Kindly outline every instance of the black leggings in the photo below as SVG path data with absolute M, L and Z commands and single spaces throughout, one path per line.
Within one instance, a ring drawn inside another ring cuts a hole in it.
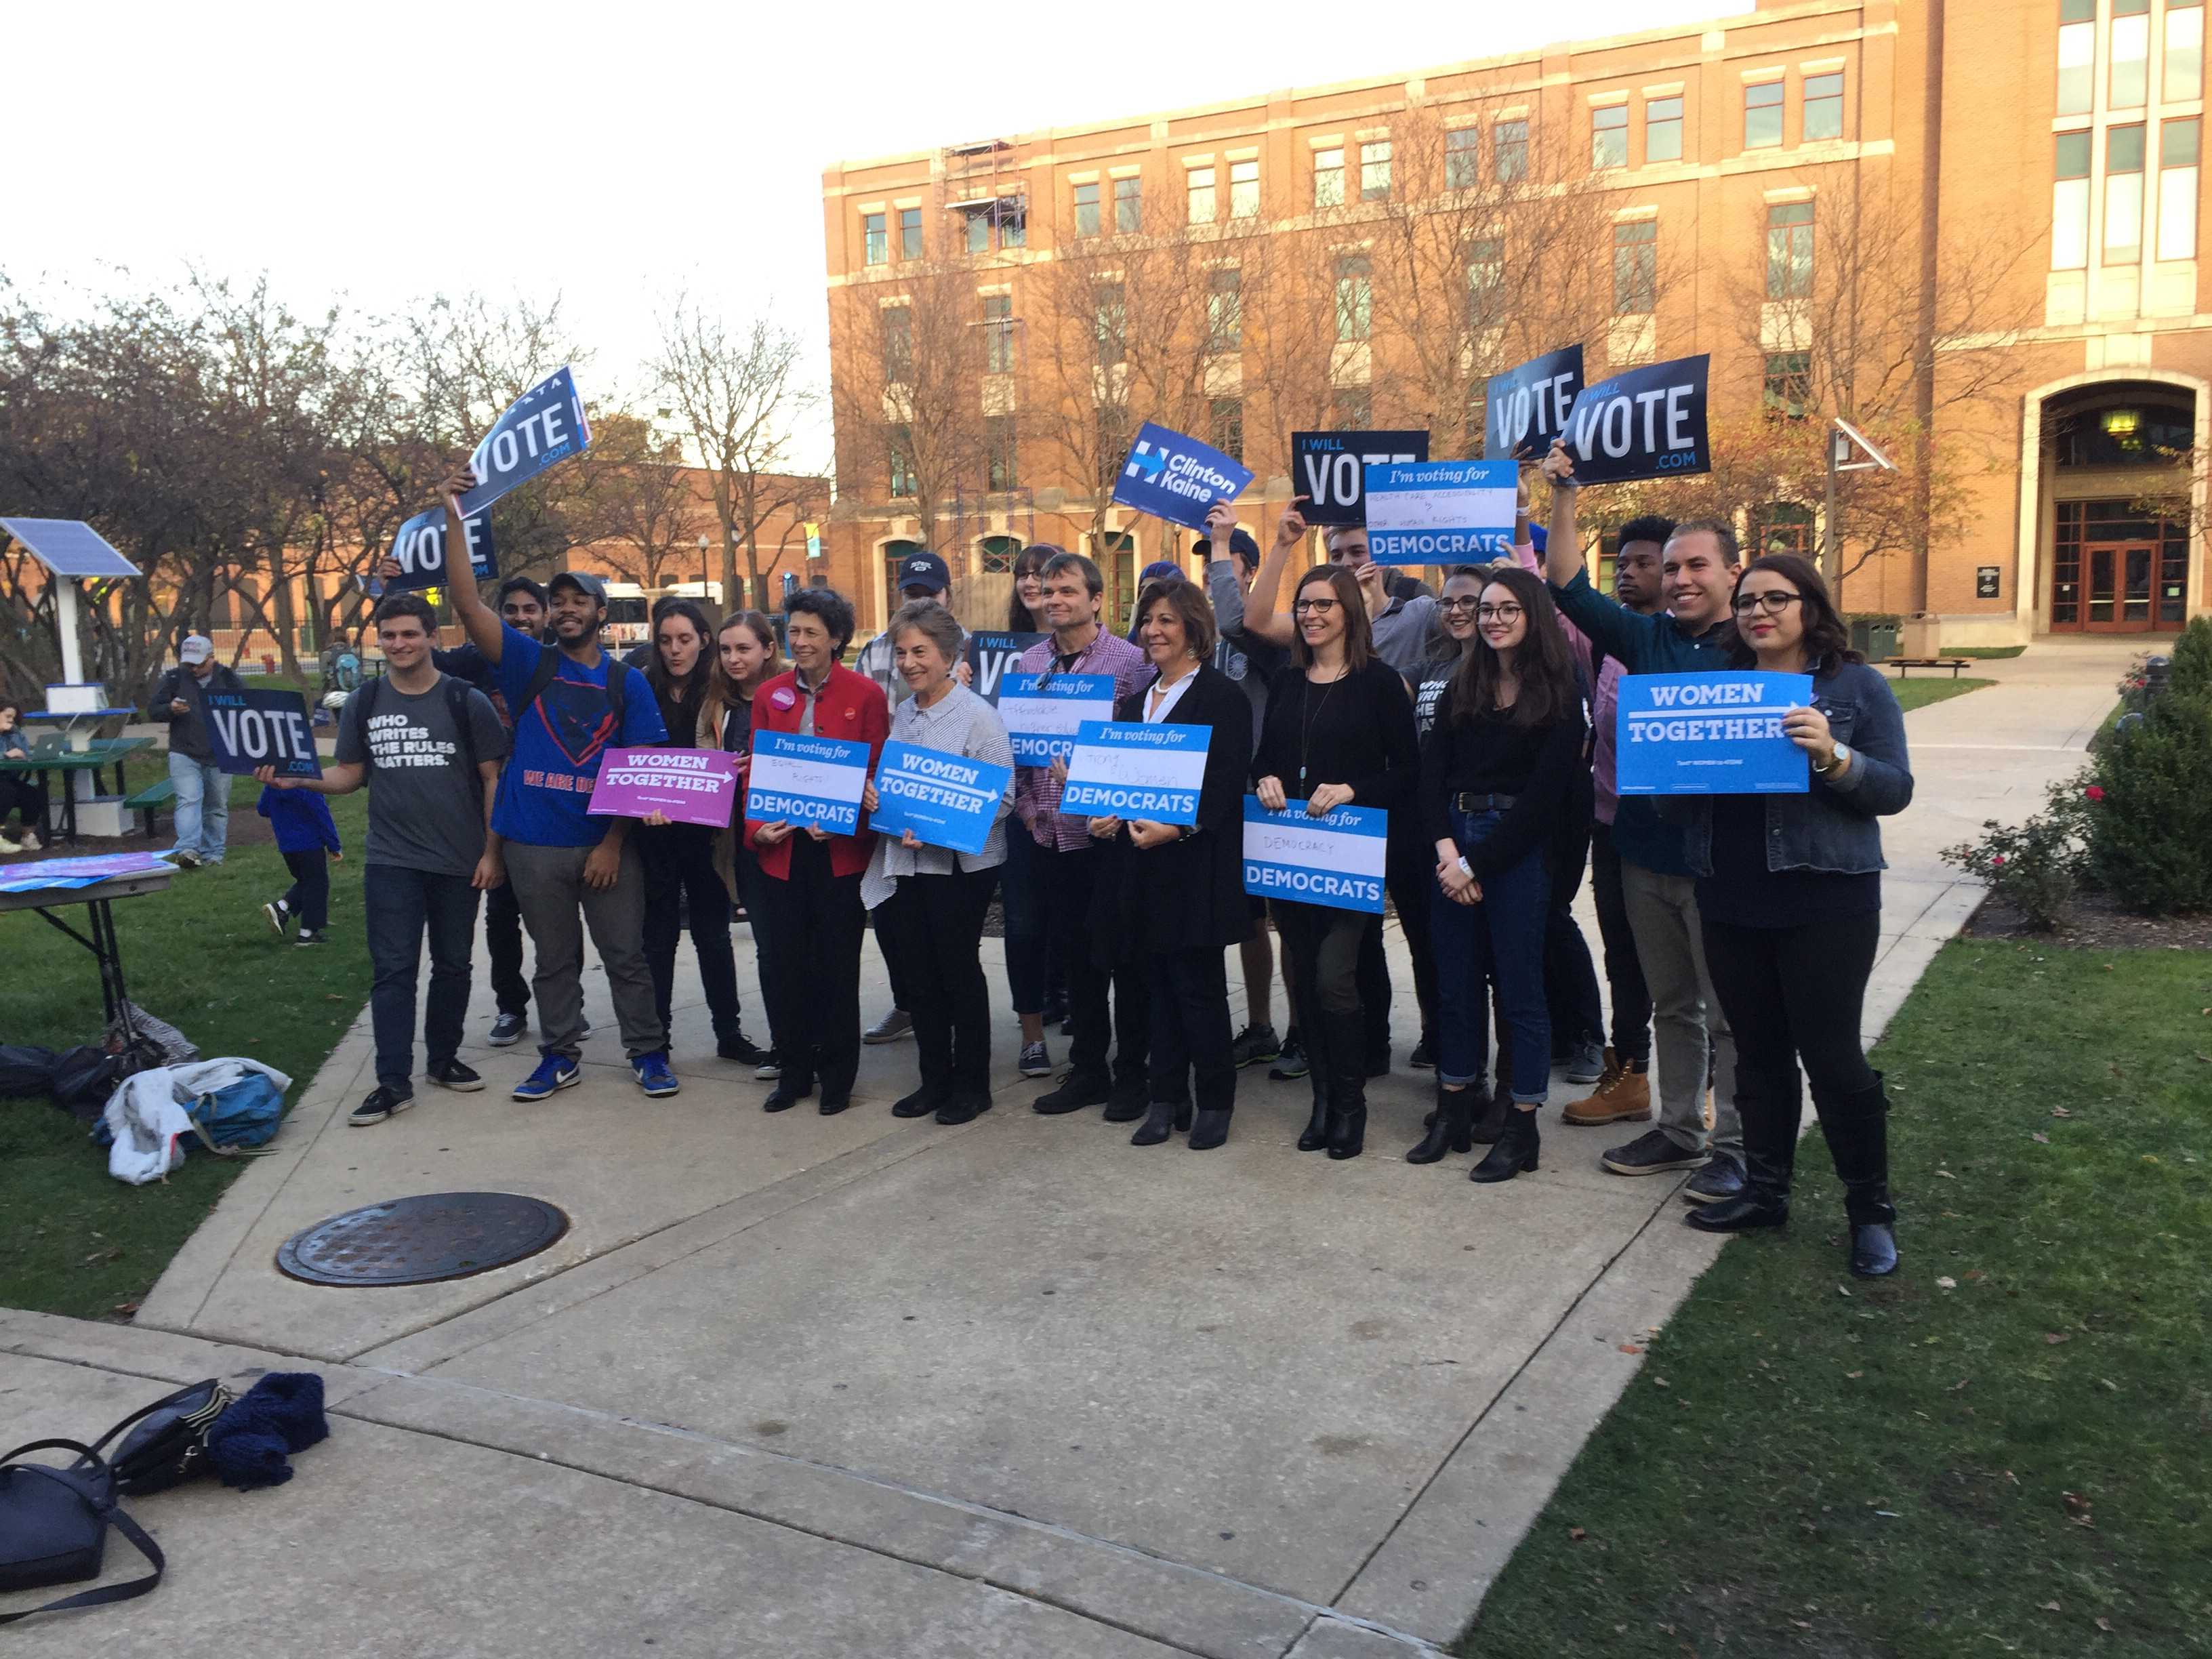
M 714 831 L 708 827 L 688 823 L 638 826 L 632 833 L 643 871 L 646 908 L 642 939 L 663 1029 L 668 1028 L 678 947 L 687 919 L 713 1030 L 718 1040 L 739 1033 L 740 1007 L 732 939 L 730 897 L 714 866 Z
M 326 851 L 319 846 L 303 852 L 283 852 L 281 856 L 294 879 L 291 886 L 283 896 L 282 902 L 305 930 L 319 933 L 326 927 L 330 882 Z
M 1874 1087 L 1877 1079 L 1863 1057 L 1860 1037 L 1864 994 L 1879 943 L 1880 911 L 1875 910 L 1779 928 L 1743 927 L 1705 919 L 1702 930 L 1710 976 L 1735 1040 L 1737 1103 L 1744 1115 L 1748 1141 L 1753 1113 L 1785 1115 L 1793 1139 L 1802 1107 L 1798 1066 L 1801 1058 L 1817 1106 L 1847 1099 Z

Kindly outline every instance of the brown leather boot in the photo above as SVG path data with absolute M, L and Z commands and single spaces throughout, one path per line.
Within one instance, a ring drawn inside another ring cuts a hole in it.
M 1649 1074 L 1632 1071 L 1608 1045 L 1604 1053 L 1604 1071 L 1591 1096 L 1566 1105 L 1561 1120 L 1567 1125 L 1590 1127 L 1650 1120 L 1652 1116 Z

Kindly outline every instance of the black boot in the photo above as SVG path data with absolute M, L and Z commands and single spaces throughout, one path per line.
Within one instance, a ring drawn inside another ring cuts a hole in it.
M 1736 1097 L 1744 1135 L 1745 1176 L 1741 1189 L 1735 1195 L 1691 1211 L 1686 1217 L 1686 1224 L 1702 1231 L 1723 1233 L 1783 1226 L 1787 1221 L 1802 1103 L 1793 1090 L 1787 1099 L 1767 1101 L 1747 1096 L 1740 1086 Z
M 1502 1087 L 1491 1091 L 1482 1079 L 1470 1085 L 1470 1092 L 1481 1106 L 1468 1137 L 1474 1144 L 1494 1145 L 1504 1132 L 1510 1116 L 1513 1115 L 1513 1103 L 1507 1091 Z
M 1188 1124 L 1188 1103 L 1152 1101 L 1149 1103 L 1146 1117 L 1131 1136 L 1130 1145 L 1140 1146 L 1152 1146 L 1166 1141 L 1176 1128 Z
M 1297 1151 L 1305 1152 L 1322 1151 L 1328 1144 L 1329 1103 L 1331 1097 L 1328 1047 L 1324 1025 L 1317 1020 L 1306 1026 L 1304 1049 L 1312 1094 L 1312 1106 L 1309 1123 L 1297 1142 Z
M 1827 1101 L 1815 1097 L 1822 1131 L 1845 1192 L 1846 1211 L 1853 1229 L 1849 1267 L 1854 1277 L 1886 1277 L 1896 1272 L 1899 1258 L 1893 1231 L 1895 1211 L 1887 1187 L 1887 1119 L 1889 1106 L 1879 1073 L 1872 1086 Z
M 1425 1164 L 1438 1161 L 1449 1152 L 1468 1152 L 1472 1149 L 1471 1132 L 1475 1096 L 1471 1087 L 1452 1090 L 1439 1085 L 1437 1105 L 1426 1136 L 1404 1156 L 1409 1164 Z
M 1187 1145 L 1189 1150 L 1210 1150 L 1224 1145 L 1227 1139 L 1232 1109 L 1228 1106 L 1198 1110 Z
M 1322 1020 L 1328 1027 L 1330 1083 L 1328 1154 L 1332 1160 L 1346 1160 L 1362 1154 L 1366 1116 L 1365 1086 L 1368 1073 L 1362 1014 L 1325 1014 Z
M 1490 1152 L 1470 1172 L 1471 1181 L 1489 1184 L 1510 1180 L 1521 1173 L 1537 1170 L 1540 1138 L 1536 1110 L 1510 1107 L 1504 1129 Z

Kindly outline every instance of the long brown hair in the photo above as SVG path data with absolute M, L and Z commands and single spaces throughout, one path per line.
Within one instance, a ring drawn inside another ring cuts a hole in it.
M 778 640 L 771 620 L 760 611 L 748 610 L 733 612 L 722 620 L 708 650 L 712 660 L 699 720 L 720 744 L 726 715 L 732 709 L 749 704 L 750 699 L 731 678 L 720 658 L 719 641 L 721 634 L 741 625 L 750 629 L 765 647 L 766 661 L 762 682 L 781 672 Z
M 657 696 L 690 703 L 702 700 L 711 679 L 716 629 L 702 606 L 687 597 L 665 598 L 651 623 L 652 635 L 644 674 Z M 688 674 L 679 682 L 669 669 L 658 645 L 660 625 L 672 617 L 688 621 L 700 639 L 700 654 Z
M 1753 572 L 1770 571 L 1789 581 L 1800 596 L 1802 643 L 1809 674 L 1830 676 L 1844 664 L 1863 662 L 1863 655 L 1851 647 L 1848 629 L 1836 609 L 1824 579 L 1813 562 L 1796 553 L 1774 553 L 1754 559 L 1738 574 L 1737 584 Z M 1731 652 L 1731 664 L 1738 668 L 1756 665 L 1756 653 L 1739 631 Z
M 1009 599 L 1008 630 L 1015 632 L 1046 631 L 1041 614 L 1033 614 L 1020 599 L 1019 583 L 1023 574 L 1040 572 L 1048 561 L 1066 550 L 1050 544 L 1031 544 L 1018 555 L 1012 568 L 1013 585 Z
M 1485 589 L 1498 585 L 1508 589 L 1524 611 L 1525 630 L 1522 642 L 1513 651 L 1518 688 L 1511 708 L 1500 711 L 1498 699 L 1502 672 L 1499 654 L 1478 629 L 1452 678 L 1449 719 L 1470 721 L 1501 712 L 1512 724 L 1549 726 L 1578 710 L 1581 696 L 1570 647 L 1547 585 L 1534 574 L 1517 567 L 1496 565 L 1485 573 Z
M 1345 652 L 1347 673 L 1356 673 L 1364 669 L 1372 654 L 1371 624 L 1358 579 L 1345 566 L 1324 565 L 1310 568 L 1300 578 L 1292 594 L 1292 656 L 1301 668 L 1311 668 L 1316 659 L 1297 621 L 1296 600 L 1309 586 L 1326 582 L 1346 617 Z

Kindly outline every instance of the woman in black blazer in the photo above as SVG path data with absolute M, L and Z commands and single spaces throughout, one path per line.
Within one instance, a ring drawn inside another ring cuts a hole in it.
M 1243 802 L 1251 757 L 1251 705 L 1237 685 L 1211 665 L 1217 632 L 1209 603 L 1197 586 L 1178 576 L 1146 583 L 1139 598 L 1139 642 L 1158 672 L 1152 684 L 1116 703 L 1116 720 L 1211 726 L 1195 826 L 1093 819 L 1092 832 L 1115 842 L 1115 866 L 1100 887 L 1098 932 L 1116 960 L 1141 960 L 1149 988 L 1151 1103 L 1131 1144 L 1147 1146 L 1166 1141 L 1173 1131 L 1189 1128 L 1189 1148 L 1205 1151 L 1224 1144 L 1233 1106 L 1236 1073 L 1224 951 L 1243 940 L 1251 925 L 1243 878 Z

